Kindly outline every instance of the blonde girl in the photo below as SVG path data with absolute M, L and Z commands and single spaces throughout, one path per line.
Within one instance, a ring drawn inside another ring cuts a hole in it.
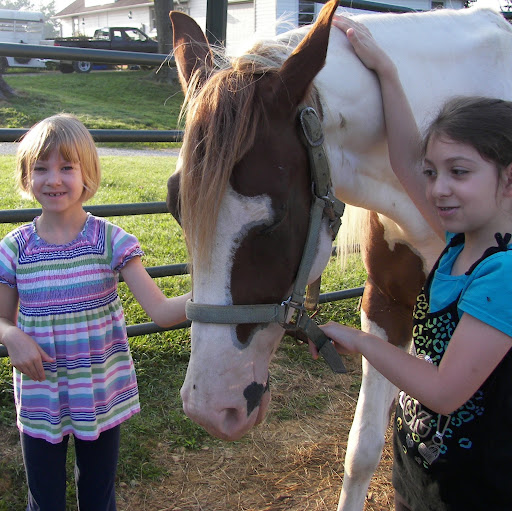
M 100 183 L 100 166 L 96 147 L 87 129 L 73 115 L 61 114 L 46 118 L 31 128 L 19 145 L 16 171 L 18 187 L 23 195 L 34 198 L 40 203 L 43 212 L 30 223 L 12 231 L 0 243 L 0 341 L 6 346 L 13 368 L 14 390 L 17 418 L 28 485 L 28 511 L 64 511 L 66 502 L 66 454 L 69 436 L 73 434 L 76 454 L 75 478 L 80 511 L 116 510 L 115 479 L 119 447 L 119 425 L 140 410 L 136 377 L 128 343 L 122 306 L 117 291 L 119 273 L 148 315 L 161 326 L 170 326 L 185 320 L 184 305 L 188 295 L 167 299 L 146 272 L 141 262 L 142 251 L 136 238 L 113 224 L 85 212 L 82 205 L 96 193 Z

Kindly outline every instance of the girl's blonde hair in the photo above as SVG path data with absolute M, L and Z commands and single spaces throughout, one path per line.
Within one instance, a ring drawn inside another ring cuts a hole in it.
M 19 191 L 24 197 L 33 198 L 30 183 L 33 168 L 37 160 L 47 160 L 51 152 L 56 149 L 64 159 L 72 163 L 80 163 L 84 188 L 82 196 L 83 203 L 93 197 L 99 186 L 101 178 L 101 172 L 98 154 L 93 140 L 87 128 L 74 116 L 70 114 L 58 114 L 42 120 L 36 124 L 25 134 L 18 147 L 15 176 Z

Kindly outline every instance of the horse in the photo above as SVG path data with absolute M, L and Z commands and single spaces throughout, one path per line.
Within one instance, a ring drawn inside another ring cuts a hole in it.
M 395 178 L 389 163 L 381 97 L 377 77 L 358 60 L 344 34 L 330 25 L 338 1 L 327 2 L 312 26 L 293 30 L 270 41 L 260 41 L 243 55 L 222 62 L 195 21 L 183 13 L 171 12 L 175 59 L 186 102 L 185 134 L 175 173 L 168 181 L 167 206 L 181 224 L 186 238 L 192 270 L 193 300 L 186 312 L 192 320 L 190 360 L 181 393 L 185 413 L 215 437 L 236 441 L 264 418 L 270 398 L 268 365 L 287 327 L 304 319 L 303 298 L 294 297 L 300 274 L 309 285 L 318 279 L 330 258 L 335 228 L 332 213 L 339 200 L 346 204 L 342 229 L 352 228 L 360 234 L 361 253 L 368 276 L 361 304 L 361 327 L 406 350 L 410 347 L 413 308 L 416 296 L 443 246 Z M 483 95 L 512 99 L 512 29 L 499 13 L 475 7 L 461 10 L 440 10 L 422 13 L 356 15 L 395 62 L 419 126 L 424 127 L 447 98 L 456 95 Z M 378 464 L 397 389 L 363 359 L 363 379 L 348 442 L 339 510 L 362 510 L 369 481 Z M 330 171 L 319 195 L 312 184 L 313 164 L 319 160 Z M 322 134 L 314 127 L 301 131 L 304 113 L 318 120 Z M 319 200 L 321 213 L 314 236 L 308 229 Z M 302 253 L 310 260 L 304 271 Z

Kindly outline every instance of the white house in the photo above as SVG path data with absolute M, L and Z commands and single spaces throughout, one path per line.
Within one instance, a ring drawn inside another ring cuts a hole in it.
M 154 19 L 154 12 L 153 1 L 149 0 L 76 0 L 52 17 L 59 21 L 61 26 L 61 36 L 66 37 L 82 35 L 92 37 L 95 30 L 99 28 L 113 26 L 136 27 L 149 34 L 152 30 L 156 30 Z
M 228 53 L 236 53 L 239 46 L 244 46 L 255 37 L 270 37 L 295 27 L 312 22 L 323 5 L 305 0 L 228 0 L 228 11 L 226 33 L 226 44 Z M 65 37 L 76 35 L 91 36 L 97 28 L 109 26 L 128 26 L 138 28 L 152 36 L 156 36 L 154 5 L 152 0 L 76 0 L 53 17 L 61 22 L 61 35 Z M 463 0 L 373 0 L 373 3 L 384 3 L 421 10 L 426 10 L 445 7 L 458 9 L 463 7 Z M 182 11 L 193 17 L 201 27 L 205 30 L 207 0 L 174 0 L 174 9 Z M 340 9 L 350 12 L 363 12 L 359 10 L 341 7 Z

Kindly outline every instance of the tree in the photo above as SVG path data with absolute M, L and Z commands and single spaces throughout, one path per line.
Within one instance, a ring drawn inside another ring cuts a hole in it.
M 32 5 L 29 0 L 0 0 L 0 8 L 4 9 L 25 10 L 31 10 Z M 5 81 L 1 72 L 0 73 L 0 100 L 6 100 L 10 97 L 16 95 L 16 93 Z
M 30 0 L 0 0 L 0 8 L 4 9 L 21 10 L 27 10 L 25 11 L 35 10 Z
M 154 0 L 155 15 L 159 53 L 169 55 L 172 53 L 173 45 L 173 41 L 172 28 L 169 16 L 169 12 L 174 9 L 173 0 Z M 164 82 L 176 80 L 176 70 L 171 68 L 166 61 L 154 74 L 155 80 Z
M 56 13 L 55 0 L 47 1 L 49 0 L 40 1 L 38 5 L 34 4 L 31 0 L 0 0 L 0 9 L 7 9 L 25 11 L 33 11 L 40 12 L 43 14 L 45 21 L 45 29 L 44 38 L 51 38 L 58 35 L 58 21 L 50 19 Z
M 2 74 L 0 74 L 0 100 L 7 100 L 11 97 L 17 95 L 16 91 L 10 87 L 4 79 Z
M 506 11 L 511 11 L 512 9 L 512 0 L 501 0 L 500 3 L 499 7 L 501 11 L 505 12 Z M 477 0 L 469 0 L 464 2 L 464 7 L 469 7 L 476 3 Z
M 52 39 L 60 35 L 60 22 L 57 20 L 53 20 L 52 16 L 56 14 L 55 0 L 47 1 L 41 2 L 39 8 L 35 9 L 36 10 L 43 13 L 45 21 L 45 27 L 43 35 L 45 39 Z

